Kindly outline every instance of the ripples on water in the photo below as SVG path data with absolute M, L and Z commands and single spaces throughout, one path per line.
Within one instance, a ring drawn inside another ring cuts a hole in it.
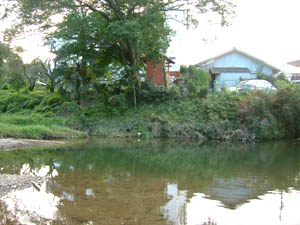
M 193 225 L 200 224 L 289 224 L 300 224 L 300 153 L 299 142 L 280 142 L 248 144 L 230 144 L 210 142 L 205 144 L 160 141 L 106 140 L 97 140 L 70 147 L 57 147 L 49 149 L 9 152 L 0 153 L 0 161 L 1 173 L 30 174 L 45 177 L 45 182 L 39 184 L 39 190 L 33 187 L 22 190 L 12 192 L 2 199 L 0 221 L 8 221 L 12 224 L 147 224 L 174 224 L 178 225 L 187 224 Z

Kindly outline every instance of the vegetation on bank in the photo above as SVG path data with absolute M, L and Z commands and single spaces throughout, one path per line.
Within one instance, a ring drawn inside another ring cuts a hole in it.
M 223 140 L 243 140 L 266 139 L 296 138 L 300 136 L 300 86 L 285 83 L 286 87 L 279 87 L 276 92 L 269 94 L 262 92 L 257 92 L 245 93 L 241 95 L 236 95 L 226 92 L 209 95 L 203 98 L 189 96 L 170 100 L 160 104 L 151 104 L 142 106 L 138 111 L 129 111 L 119 116 L 103 118 L 93 132 L 106 136 L 136 136 L 151 137 L 212 139 Z
M 57 105 L 62 103 L 62 100 L 56 95 L 49 95 L 45 91 L 37 90 L 33 92 L 28 92 L 25 88 L 23 91 L 17 92 L 13 90 L 0 90 L 0 137 L 28 138 L 31 139 L 63 139 L 87 137 L 87 132 L 74 129 L 69 124 L 69 119 L 66 117 L 55 116 L 54 109 Z
M 300 137 L 300 87 L 283 80 L 276 80 L 277 91 L 268 94 L 263 92 L 250 92 L 237 95 L 225 91 L 217 94 L 208 94 L 208 85 L 209 79 L 204 78 L 209 75 L 202 71 L 188 73 L 199 73 L 201 82 L 192 82 L 193 76 L 187 77 L 183 83 L 173 85 L 170 89 L 154 86 L 145 82 L 142 91 L 137 93 L 138 109 L 132 103 L 130 91 L 110 96 L 107 102 L 100 98 L 96 99 L 93 93 L 79 106 L 69 95 L 63 95 L 58 92 L 48 93 L 47 89 L 40 87 L 33 91 L 29 91 L 25 88 L 19 91 L 8 89 L 0 90 L 0 137 L 11 137 L 45 139 L 84 137 L 88 135 L 95 135 L 105 137 L 169 138 L 184 139 L 192 139 L 243 140 L 266 139 L 295 138 Z

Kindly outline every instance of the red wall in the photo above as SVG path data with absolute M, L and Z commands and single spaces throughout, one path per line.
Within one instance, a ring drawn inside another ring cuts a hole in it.
M 164 68 L 162 63 L 160 62 L 147 62 L 146 65 L 146 73 L 147 79 L 151 79 L 153 84 L 161 85 L 165 85 L 164 72 Z M 169 80 L 167 76 L 167 86 L 169 86 Z

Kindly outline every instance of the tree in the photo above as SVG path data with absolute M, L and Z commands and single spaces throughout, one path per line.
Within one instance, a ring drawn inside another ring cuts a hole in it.
M 17 90 L 24 86 L 24 67 L 23 62 L 21 58 L 17 53 L 22 51 L 22 47 L 17 47 L 13 49 L 8 45 L 4 43 L 0 42 L 0 76 L 1 82 L 2 84 L 6 83 L 10 85 L 11 85 L 11 87 Z
M 5 44 L 0 42 L 0 68 L 5 62 L 6 58 L 8 58 L 12 51 L 11 50 L 8 45 Z
M 80 39 L 86 45 L 78 44 L 82 47 L 88 47 L 88 44 L 93 44 L 95 49 L 99 51 L 103 57 L 108 57 L 123 67 L 122 72 L 129 85 L 131 85 L 133 92 L 136 93 L 135 89 L 141 87 L 141 68 L 143 67 L 142 58 L 147 57 L 155 59 L 165 54 L 168 47 L 172 30 L 167 26 L 167 21 L 170 16 L 172 11 L 179 11 L 186 12 L 187 24 L 194 20 L 189 12 L 193 9 L 201 13 L 213 11 L 220 15 L 222 25 L 226 25 L 226 16 L 232 13 L 232 4 L 225 0 L 191 0 L 187 1 L 181 0 L 88 0 L 26 0 L 16 1 L 13 7 L 6 7 L 21 18 L 21 23 L 16 26 L 17 30 L 20 30 L 21 25 L 39 25 L 40 31 L 44 31 L 54 26 L 52 18 L 56 15 L 65 15 L 65 20 L 61 23 L 56 24 L 58 29 L 56 34 L 64 34 L 64 39 L 71 43 L 74 41 L 73 36 L 69 36 L 64 31 L 63 25 L 68 25 L 71 18 L 80 15 L 90 29 L 85 29 Z M 84 57 L 81 60 L 82 69 L 85 70 L 85 62 Z M 71 33 L 75 34 L 78 31 L 75 25 Z M 136 106 L 136 97 L 133 98 Z M 7 32 L 11 34 L 16 32 Z
M 210 74 L 206 71 L 201 69 L 199 69 L 193 66 L 185 67 L 187 66 L 181 66 L 180 69 L 180 73 L 184 78 L 184 83 L 190 95 L 203 97 L 207 95 L 209 88 L 209 83 L 211 79 L 211 78 Z
M 48 40 L 55 50 L 57 56 L 56 60 L 64 64 L 66 69 L 64 83 L 63 87 L 72 92 L 76 102 L 80 104 L 82 98 L 89 88 L 92 78 L 92 74 L 89 68 L 95 64 L 97 58 L 101 57 L 100 55 L 99 43 L 95 42 L 95 33 L 98 29 L 93 25 L 97 26 L 93 20 L 93 16 L 88 15 L 85 9 L 82 7 L 79 12 L 69 14 L 62 23 L 60 23 L 56 31 L 52 33 L 48 36 Z M 102 37 L 97 36 L 99 40 Z
M 42 62 L 40 59 L 36 58 L 29 64 L 25 64 L 24 67 L 24 76 L 27 81 L 28 81 L 29 85 L 29 91 L 33 91 L 35 87 L 36 83 L 36 81 L 41 80 L 44 74 L 44 70 L 41 64 Z
M 45 62 L 41 62 L 41 65 L 43 69 L 43 73 L 46 79 L 46 82 L 48 82 L 50 93 L 53 93 L 55 89 L 55 88 L 62 80 L 62 79 L 64 72 L 65 69 L 63 65 L 58 63 L 57 59 L 54 59 L 51 64 L 51 60 L 49 59 L 48 58 Z

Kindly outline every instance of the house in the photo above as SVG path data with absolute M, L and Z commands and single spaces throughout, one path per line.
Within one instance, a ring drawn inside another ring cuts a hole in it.
M 300 60 L 297 60 L 289 62 L 287 64 L 297 67 L 300 67 Z
M 143 61 L 146 65 L 146 77 L 147 79 L 152 81 L 153 84 L 169 87 L 172 82 L 177 78 L 179 77 L 179 72 L 177 71 L 170 71 L 171 64 L 175 64 L 175 63 L 172 59 L 168 58 L 164 58 L 163 60 L 149 60 L 149 58 L 144 58 Z
M 242 80 L 256 79 L 259 72 L 268 76 L 272 76 L 280 71 L 279 69 L 267 63 L 260 59 L 240 50 L 234 48 L 221 54 L 198 63 L 199 64 L 194 65 L 195 67 L 204 69 L 210 73 L 212 78 L 211 80 L 210 87 L 212 91 L 215 91 L 222 87 L 230 88 L 236 85 Z
M 284 73 L 288 79 L 289 80 L 293 83 L 300 83 L 300 60 L 295 60 L 297 61 L 288 62 L 284 69 Z

